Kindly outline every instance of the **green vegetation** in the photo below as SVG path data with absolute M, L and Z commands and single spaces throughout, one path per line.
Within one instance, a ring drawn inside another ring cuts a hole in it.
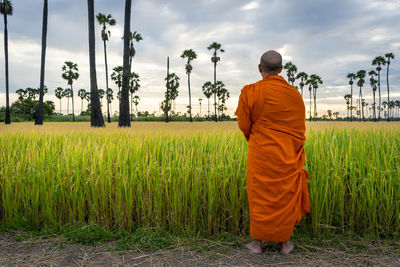
M 65 225 L 97 224 L 104 228 L 131 232 L 141 228 L 163 228 L 169 233 L 208 237 L 224 232 L 234 235 L 247 235 L 249 226 L 246 187 L 246 160 L 247 144 L 239 132 L 212 132 L 208 134 L 175 130 L 174 134 L 159 132 L 113 132 L 106 129 L 98 129 L 94 131 L 83 130 L 69 133 L 13 134 L 4 134 L 0 140 L 0 162 L 1 222 L 11 224 L 23 220 L 37 227 L 55 227 Z M 312 212 L 301 222 L 300 231 L 329 234 L 339 232 L 352 233 L 369 237 L 399 237 L 400 189 L 400 138 L 396 130 L 367 130 L 331 129 L 318 131 L 309 131 L 306 146 L 307 159 L 306 166 L 310 173 L 309 186 Z

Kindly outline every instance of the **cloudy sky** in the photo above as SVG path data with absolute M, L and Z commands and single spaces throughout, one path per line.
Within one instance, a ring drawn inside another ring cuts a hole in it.
M 326 113 L 327 108 L 345 113 L 344 95 L 349 93 L 347 74 L 361 69 L 372 70 L 371 61 L 376 56 L 392 51 L 396 57 L 390 66 L 391 96 L 400 100 L 400 0 L 303 0 L 198 0 L 194 1 L 176 0 L 133 0 L 131 29 L 140 33 L 144 40 L 134 45 L 137 51 L 133 64 L 133 70 L 141 76 L 141 82 L 139 110 L 159 111 L 159 103 L 164 95 L 164 80 L 166 73 L 166 58 L 170 55 L 170 67 L 182 80 L 176 105 L 177 111 L 184 111 L 188 102 L 187 81 L 184 68 L 185 62 L 180 56 L 184 49 L 194 49 L 199 56 L 194 62 L 191 78 L 194 113 L 199 113 L 198 97 L 205 99 L 201 92 L 202 83 L 213 80 L 213 66 L 210 59 L 211 53 L 205 48 L 214 41 L 220 42 L 225 50 L 217 67 L 217 79 L 223 81 L 231 94 L 228 104 L 228 111 L 233 115 L 242 86 L 260 80 L 257 66 L 261 53 L 274 48 L 282 54 L 285 62 L 290 61 L 297 65 L 299 71 L 318 74 L 324 82 L 317 91 L 319 113 Z M 80 79 L 74 83 L 75 94 L 79 88 L 89 89 L 89 70 L 87 26 L 87 3 L 83 0 L 49 0 L 49 20 L 46 68 L 46 85 L 50 88 L 46 99 L 55 100 L 57 111 L 60 103 L 54 96 L 54 88 L 68 86 L 61 76 L 61 67 L 65 61 L 73 61 L 79 65 Z M 42 10 L 42 0 L 14 0 L 14 15 L 8 18 L 9 33 L 10 89 L 12 102 L 17 98 L 15 92 L 18 88 L 39 87 Z M 122 64 L 122 44 L 124 0 L 95 0 L 95 12 L 111 13 L 118 23 L 110 28 L 112 36 L 108 44 L 109 69 Z M 100 35 L 101 28 L 97 25 L 96 45 L 98 86 L 105 89 L 104 53 Z M 5 105 L 4 64 L 4 53 L 0 53 L 0 106 Z M 364 91 L 365 97 L 369 103 L 372 97 L 372 89 L 367 82 Z M 80 113 L 80 99 L 76 98 L 76 113 Z M 113 112 L 117 110 L 117 100 L 112 107 Z M 66 100 L 62 105 L 62 110 L 66 111 Z M 203 101 L 202 114 L 207 110 Z M 1 36 L 3 37 L 3 25 L 1 21 Z M 119 89 L 110 83 L 115 92 Z M 305 93 L 305 105 L 309 103 Z M 2 39 L 0 49 L 4 51 Z M 386 92 L 386 84 L 381 89 Z M 386 68 L 381 74 L 386 75 Z

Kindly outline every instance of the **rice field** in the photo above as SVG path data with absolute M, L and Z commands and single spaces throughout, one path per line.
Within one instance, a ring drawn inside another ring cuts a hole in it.
M 156 122 L 134 123 L 130 129 L 119 129 L 115 122 L 103 129 L 91 129 L 88 123 L 49 123 L 35 128 L 32 123 L 15 123 L 11 125 L 0 125 L 0 223 L 11 223 L 25 220 L 35 225 L 58 226 L 85 223 L 95 223 L 107 228 L 132 231 L 140 227 L 163 227 L 169 231 L 191 235 L 211 236 L 222 231 L 244 236 L 249 232 L 248 206 L 246 191 L 246 163 L 247 145 L 235 122 L 211 123 L 196 123 L 176 122 L 168 124 Z M 313 233 L 343 231 L 373 237 L 399 237 L 400 228 L 400 123 L 345 123 L 314 122 L 308 124 L 306 147 L 307 160 L 305 168 L 310 172 L 309 187 L 312 212 L 306 216 L 299 227 Z

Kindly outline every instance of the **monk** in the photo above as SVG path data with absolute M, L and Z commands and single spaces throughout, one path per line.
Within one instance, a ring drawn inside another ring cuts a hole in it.
M 310 207 L 307 181 L 309 174 L 303 167 L 305 160 L 304 144 L 305 140 L 305 106 L 301 95 L 296 88 L 287 83 L 283 77 L 278 75 L 282 70 L 282 57 L 278 52 L 271 50 L 262 55 L 258 69 L 263 79 L 253 84 L 247 85 L 242 89 L 236 113 L 239 127 L 243 133 L 248 143 L 247 172 L 247 189 L 250 218 L 250 234 L 255 240 L 247 245 L 248 249 L 257 254 L 262 253 L 262 241 L 281 242 L 281 253 L 288 254 L 293 250 L 294 246 L 289 240 L 295 226 L 299 222 L 303 215 L 310 211 Z

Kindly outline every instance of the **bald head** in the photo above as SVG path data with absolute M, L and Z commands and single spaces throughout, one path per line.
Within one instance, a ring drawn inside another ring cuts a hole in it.
M 265 52 L 261 57 L 260 61 L 260 65 L 263 71 L 269 73 L 274 73 L 278 74 L 281 70 L 282 64 L 282 56 L 277 52 L 273 50 L 272 50 Z

